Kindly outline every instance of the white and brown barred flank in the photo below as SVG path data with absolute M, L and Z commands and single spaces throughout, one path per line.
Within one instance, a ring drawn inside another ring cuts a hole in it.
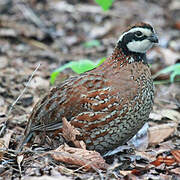
M 120 37 L 112 54 L 102 65 L 95 69 L 75 77 L 70 78 L 62 83 L 57 87 L 52 89 L 45 97 L 38 102 L 34 108 L 30 117 L 26 128 L 24 137 L 19 147 L 21 150 L 24 144 L 37 134 L 41 135 L 45 138 L 44 133 L 52 139 L 57 139 L 58 135 L 62 133 L 62 118 L 65 117 L 80 133 L 76 139 L 82 140 L 86 143 L 87 149 L 99 151 L 101 153 L 111 150 L 128 141 L 131 137 L 135 135 L 148 119 L 150 112 L 152 108 L 154 95 L 153 84 L 150 71 L 145 54 L 147 50 L 151 48 L 153 44 L 158 42 L 158 40 L 153 29 L 149 24 L 143 23 L 139 23 L 127 29 Z

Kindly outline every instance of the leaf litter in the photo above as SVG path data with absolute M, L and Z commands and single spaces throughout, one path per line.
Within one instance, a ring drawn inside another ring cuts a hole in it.
M 109 56 L 119 35 L 126 26 L 138 21 L 145 20 L 152 23 L 160 37 L 162 46 L 153 48 L 148 54 L 149 60 L 152 64 L 152 75 L 171 64 L 172 66 L 179 61 L 179 28 L 178 11 L 179 9 L 178 0 L 174 0 L 167 2 L 161 0 L 156 3 L 152 0 L 140 3 L 135 1 L 114 1 L 112 8 L 109 11 L 103 12 L 100 7 L 90 1 L 85 2 L 67 1 L 58 2 L 63 4 L 57 6 L 57 1 L 36 1 L 26 0 L 22 2 L 18 0 L 0 2 L 0 24 L 1 28 L 0 35 L 0 123 L 0 174 L 3 179 L 19 178 L 28 179 L 73 179 L 77 178 L 82 179 L 120 179 L 124 178 L 141 179 L 170 179 L 174 178 L 178 179 L 180 175 L 180 152 L 180 130 L 179 126 L 180 122 L 180 105 L 179 92 L 180 86 L 179 82 L 156 85 L 156 92 L 155 103 L 149 119 L 149 127 L 146 133 L 139 135 L 141 145 L 146 148 L 138 148 L 139 143 L 124 146 L 105 157 L 96 152 L 86 150 L 82 142 L 78 142 L 74 136 L 78 132 L 65 121 L 64 138 L 75 143 L 75 147 L 71 147 L 64 145 L 55 150 L 35 144 L 28 146 L 27 144 L 20 154 L 15 150 L 22 136 L 29 115 L 34 105 L 38 100 L 50 87 L 50 74 L 59 67 L 71 61 L 77 61 L 81 59 L 90 59 L 95 60 Z M 83 43 L 96 39 L 100 42 L 100 47 L 96 46 L 87 48 L 83 47 Z M 24 93 L 20 96 L 28 81 L 39 63 L 42 65 L 36 71 L 30 84 Z M 64 73 L 64 76 L 59 78 L 63 79 L 74 73 L 66 69 L 60 76 Z M 19 96 L 21 97 L 8 116 L 8 112 L 13 104 Z M 168 80 L 169 76 L 163 76 L 164 80 Z M 160 80 L 161 76 L 155 79 Z

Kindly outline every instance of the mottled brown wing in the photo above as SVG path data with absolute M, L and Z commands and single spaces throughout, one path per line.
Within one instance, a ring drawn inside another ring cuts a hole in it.
M 69 79 L 61 84 L 57 87 L 52 89 L 42 100 L 40 100 L 34 108 L 32 113 L 29 119 L 29 123 L 26 129 L 25 134 L 26 135 L 34 131 L 50 131 L 60 129 L 62 126 L 62 117 L 66 117 L 69 121 L 74 119 L 78 119 L 78 122 L 84 121 L 84 123 L 90 121 L 94 121 L 94 126 L 96 121 L 95 120 L 100 121 L 108 116 L 116 109 L 120 112 L 124 104 L 137 95 L 138 85 L 134 81 L 129 78 L 131 75 L 131 71 L 128 71 L 129 67 L 122 72 L 118 72 L 117 71 L 117 75 L 113 75 L 113 80 L 107 73 L 107 78 L 98 73 L 93 74 L 89 73 L 86 73 L 80 76 Z M 79 127 L 80 125 L 74 121 L 73 122 L 74 127 Z M 96 116 L 90 115 L 96 112 Z M 91 130 L 93 126 L 89 126 Z M 122 74 L 120 78 L 119 73 Z M 118 116 L 117 112 L 115 116 Z M 108 123 L 105 120 L 104 123 Z
M 107 84 L 107 80 L 101 75 L 87 74 L 83 74 L 83 75 L 76 77 L 71 78 L 61 84 L 57 87 L 52 89 L 45 97 L 36 104 L 30 117 L 29 118 L 28 124 L 26 129 L 25 134 L 29 134 L 30 131 L 45 131 L 43 130 L 49 131 L 54 130 L 60 128 L 61 125 L 62 127 L 62 117 L 66 117 L 68 121 L 69 120 L 77 115 L 82 112 L 89 111 L 88 106 L 87 108 L 84 100 L 87 93 L 97 89 L 106 88 Z

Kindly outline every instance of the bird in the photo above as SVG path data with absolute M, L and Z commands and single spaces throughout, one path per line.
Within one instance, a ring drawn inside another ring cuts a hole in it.
M 110 57 L 108 58 L 98 67 L 89 71 L 76 76 L 73 76 L 53 88 L 42 98 L 38 102 L 34 107 L 29 117 L 24 133 L 24 135 L 19 145 L 19 149 L 23 149 L 24 145 L 38 135 L 41 135 L 41 141 L 43 142 L 48 139 L 58 139 L 62 134 L 62 120 L 64 116 L 70 124 L 79 132 L 76 139 L 84 141 L 85 145 L 88 150 L 94 150 L 102 154 L 114 149 L 119 146 L 124 144 L 136 134 L 147 121 L 153 106 L 154 98 L 154 87 L 149 65 L 146 56 L 146 52 L 156 43 L 158 43 L 158 38 L 154 28 L 149 24 L 144 22 L 140 22 L 128 27 L 120 36 Z

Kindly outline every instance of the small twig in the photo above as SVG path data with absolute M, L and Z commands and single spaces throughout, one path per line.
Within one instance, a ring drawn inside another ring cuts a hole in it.
M 33 72 L 27 83 L 26 82 L 25 87 L 21 93 L 15 101 L 14 101 L 10 107 L 10 108 L 7 114 L 7 120 L 4 122 L 0 131 L 0 137 L 6 128 L 6 126 L 8 119 L 8 118 L 13 108 L 20 98 L 22 97 L 30 83 L 34 75 L 40 66 L 40 63 L 39 63 L 36 68 Z
M 1 137 L 1 133 L 2 135 L 6 127 L 6 125 L 5 125 L 7 120 L 6 119 L 5 124 L 4 122 L 0 131 L 0 135 Z
M 8 117 L 11 112 L 13 108 L 20 98 L 22 97 L 30 83 L 34 75 L 39 68 L 40 67 L 40 63 L 39 63 L 35 70 L 33 72 L 31 76 L 25 86 L 25 87 L 21 93 L 18 97 L 13 103 L 10 108 L 7 114 Z

